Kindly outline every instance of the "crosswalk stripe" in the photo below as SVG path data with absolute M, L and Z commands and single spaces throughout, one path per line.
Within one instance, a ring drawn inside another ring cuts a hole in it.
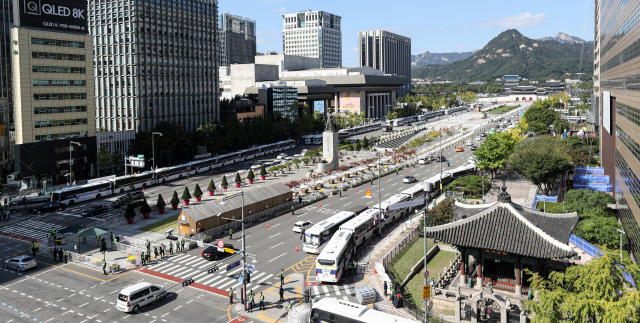
M 188 270 L 178 273 L 177 273 L 173 275 L 180 278 L 184 278 L 189 277 L 189 275 L 195 271 L 197 271 L 197 269 L 196 269 L 190 268 L 192 269 L 186 269 Z
M 340 289 L 337 287 L 339 286 L 333 285 L 334 289 L 336 293 L 336 295 L 341 295 Z
M 314 295 L 320 295 L 319 290 L 317 285 L 315 286 L 313 286 Z
M 173 266 L 172 265 L 171 263 L 159 263 L 161 264 L 154 266 L 148 268 L 155 270 L 154 271 L 164 270 Z M 161 268 L 163 269 L 160 269 Z
M 235 280 L 231 279 L 230 280 L 230 281 L 222 285 L 218 286 L 218 288 L 223 289 L 224 289 L 224 287 L 231 284 L 235 282 Z
M 195 256 L 191 256 L 190 254 L 189 258 L 187 258 L 184 260 L 179 261 L 181 264 L 186 265 L 187 265 L 198 260 L 200 260 Z
M 266 276 L 262 279 L 259 281 L 257 282 L 260 283 L 261 283 L 270 278 L 270 276 L 268 275 Z
M 242 269 L 241 265 L 238 269 L 233 270 L 229 272 L 228 271 L 228 276 L 233 275 L 238 272 L 242 270 Z
M 329 294 L 329 291 L 326 285 L 322 285 L 322 288 L 324 292 L 323 294 Z
M 347 294 L 351 294 L 350 290 L 348 286 L 349 285 L 344 284 L 342 285 L 344 289 Z
M 207 261 L 200 266 L 198 267 L 202 269 L 203 268 L 211 266 L 213 264 L 209 261 Z
M 193 277 L 193 279 L 196 279 L 200 277 L 201 276 L 209 274 L 205 271 L 206 272 L 203 272 L 199 274 L 198 275 Z
M 179 269 L 180 267 L 181 266 L 177 265 L 174 264 L 170 266 L 162 269 L 163 273 L 167 274 L 167 273 L 172 271 L 177 268 Z
M 185 254 L 180 254 L 177 256 L 173 257 L 173 258 L 169 260 L 175 262 L 176 262 L 180 260 L 182 260 L 183 257 L 188 256 Z M 165 254 L 168 254 L 168 248 L 165 249 Z
M 201 257 L 198 257 L 196 260 L 196 261 L 188 263 L 191 266 L 197 266 L 204 262 L 205 263 L 209 263 L 209 261 Z
M 262 272 L 262 273 L 257 274 L 251 278 L 254 280 L 254 281 L 260 277 L 266 274 L 266 272 Z
M 342 298 L 346 301 L 349 301 L 348 297 L 345 296 L 345 297 Z
M 221 278 L 221 276 L 215 276 L 211 279 L 203 282 L 202 284 L 207 285 L 212 282 L 216 280 Z

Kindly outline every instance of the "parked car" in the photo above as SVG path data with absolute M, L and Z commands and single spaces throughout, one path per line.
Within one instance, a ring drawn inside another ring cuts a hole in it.
M 202 257 L 207 260 L 216 260 L 226 256 L 230 254 L 223 251 L 218 251 L 218 250 L 217 246 L 211 246 L 206 249 L 202 252 Z M 223 248 L 233 249 L 233 245 L 229 244 L 225 244 Z
M 295 223 L 293 227 L 293 232 L 302 233 L 302 230 L 305 230 L 313 226 L 313 223 L 309 221 L 299 221 Z
M 447 161 L 446 157 L 442 156 L 436 156 L 434 160 L 435 161 L 439 162 L 443 162 Z
M 5 261 L 5 265 L 4 263 L 5 268 L 16 269 L 17 271 L 21 271 L 32 268 L 37 267 L 37 263 L 35 259 L 27 255 L 22 255 L 14 257 L 13 257 Z
M 143 199 L 144 197 L 144 192 L 140 191 L 136 191 L 138 192 L 131 192 L 126 195 L 130 196 L 133 199 Z
M 59 210 L 61 211 L 65 209 L 65 204 L 56 202 L 51 202 L 35 210 L 35 213 L 39 214 L 44 213 L 52 212 L 56 212 Z
M 410 183 L 417 182 L 417 179 L 413 176 L 405 176 L 403 179 L 403 183 Z
M 279 160 L 285 159 L 288 155 L 286 153 L 282 153 L 278 155 L 277 158 Z
M 97 215 L 102 214 L 108 211 L 108 207 L 105 205 L 96 205 L 87 209 L 80 214 L 84 217 L 92 217 Z

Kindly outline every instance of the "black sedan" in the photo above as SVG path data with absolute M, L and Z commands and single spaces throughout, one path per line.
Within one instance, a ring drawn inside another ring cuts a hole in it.
M 108 207 L 104 205 L 96 205 L 83 211 L 81 215 L 84 217 L 91 217 L 104 213 L 108 211 Z
M 40 208 L 35 210 L 35 213 L 39 214 L 43 213 L 54 212 L 62 211 L 66 207 L 64 204 L 56 202 L 52 202 L 45 205 Z
M 477 149 L 477 146 L 472 146 L 470 149 L 473 151 Z
M 203 258 L 211 261 L 212 260 L 216 260 L 226 256 L 230 254 L 223 251 L 218 251 L 217 247 L 213 246 L 211 246 L 209 247 L 203 251 L 202 256 Z M 233 249 L 233 245 L 227 244 L 224 245 L 225 249 Z
M 447 160 L 446 157 L 442 156 L 436 156 L 435 159 L 435 161 L 440 162 L 445 162 Z

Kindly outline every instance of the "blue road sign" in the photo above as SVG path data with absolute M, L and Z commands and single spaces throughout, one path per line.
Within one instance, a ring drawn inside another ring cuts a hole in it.
M 228 265 L 226 269 L 226 271 L 229 271 L 239 266 L 240 266 L 240 262 L 239 260 L 234 263 Z
M 242 277 L 239 277 L 238 280 L 239 283 L 242 283 L 243 281 Z

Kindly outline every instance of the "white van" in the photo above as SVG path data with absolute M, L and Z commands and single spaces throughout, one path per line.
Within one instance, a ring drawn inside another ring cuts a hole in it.
M 420 158 L 419 156 L 418 163 L 421 164 L 428 164 L 429 160 L 428 156 L 421 156 Z
M 136 312 L 141 308 L 158 300 L 164 299 L 167 294 L 164 286 L 151 284 L 152 283 L 141 282 L 124 288 L 119 294 L 117 302 L 117 309 L 124 312 Z

